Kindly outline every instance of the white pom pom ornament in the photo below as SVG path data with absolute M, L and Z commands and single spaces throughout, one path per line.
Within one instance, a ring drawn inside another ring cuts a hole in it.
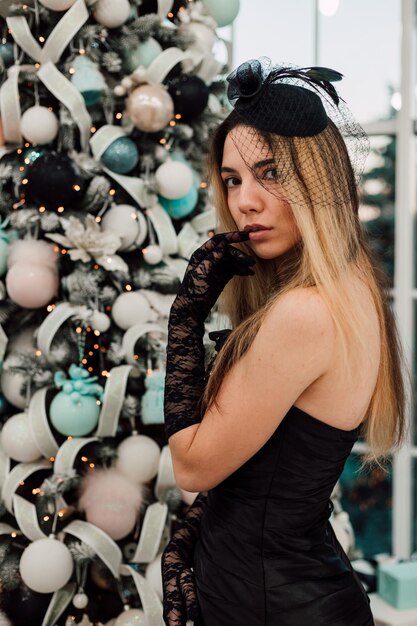
M 155 173 L 155 180 L 158 192 L 162 196 L 169 199 L 176 199 L 181 198 L 189 193 L 193 183 L 193 177 L 192 170 L 184 163 L 170 159 L 158 167 Z
M 135 324 L 146 323 L 152 319 L 152 311 L 146 298 L 139 292 L 129 292 L 121 294 L 117 297 L 113 305 L 112 312 L 112 317 L 117 326 L 122 329 L 126 330 Z

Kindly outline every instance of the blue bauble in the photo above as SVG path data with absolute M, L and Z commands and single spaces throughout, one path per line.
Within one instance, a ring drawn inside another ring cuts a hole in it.
M 193 185 L 189 193 L 182 197 L 177 199 L 169 199 L 159 196 L 159 202 L 172 219 L 182 219 L 191 213 L 195 208 L 198 202 L 198 193 L 197 188 Z
M 97 426 L 100 412 L 100 407 L 97 403 L 97 397 L 90 395 L 84 396 L 77 394 L 78 398 L 61 391 L 54 398 L 51 403 L 49 415 L 54 428 L 63 435 L 77 437 L 81 437 L 91 433 L 93 429 Z
M 126 49 L 123 54 L 124 62 L 124 69 L 128 72 L 133 72 L 137 67 L 141 66 L 148 67 L 151 63 L 162 51 L 161 45 L 153 37 L 149 37 L 145 42 L 140 43 L 138 47 L 131 49 Z
M 14 55 L 13 44 L 9 42 L 2 42 L 4 43 L 0 43 L 0 57 L 1 57 L 6 68 L 12 66 L 14 63 Z
M 0 238 L 0 276 L 2 276 L 6 273 L 7 269 L 7 262 L 9 243 L 5 240 Z
M 164 424 L 164 400 L 165 370 L 157 370 L 159 371 L 154 371 L 146 377 L 145 382 L 146 391 L 143 395 L 141 401 L 141 420 L 144 425 L 153 424 Z
M 99 69 L 99 66 L 85 55 L 80 55 L 73 60 L 72 67 L 76 72 L 71 77 L 71 81 L 81 94 L 87 107 L 97 105 L 101 100 L 103 95 L 107 88 L 105 80 Z
M 139 155 L 137 147 L 135 143 L 132 139 L 125 137 L 121 137 L 112 142 L 108 148 L 104 152 L 101 156 L 101 160 L 104 165 L 113 172 L 120 174 L 125 174 L 131 171 L 137 164 L 139 159 Z

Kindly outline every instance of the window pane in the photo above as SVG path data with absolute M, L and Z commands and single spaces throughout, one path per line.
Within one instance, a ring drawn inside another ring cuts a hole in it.
M 350 519 L 355 535 L 355 547 L 366 559 L 383 552 L 391 553 L 392 547 L 391 533 L 392 529 L 392 489 L 390 467 L 385 471 L 378 467 L 371 468 L 367 467 L 358 473 L 363 458 L 357 454 L 351 454 L 347 461 L 340 479 L 342 494 L 341 502 L 343 509 L 349 513 Z
M 361 185 L 360 194 L 361 203 L 359 215 L 367 234 L 370 245 L 380 259 L 384 268 L 390 279 L 393 286 L 394 266 L 395 188 L 395 138 L 388 136 L 374 136 L 370 138 L 371 144 L 371 151 L 368 157 Z

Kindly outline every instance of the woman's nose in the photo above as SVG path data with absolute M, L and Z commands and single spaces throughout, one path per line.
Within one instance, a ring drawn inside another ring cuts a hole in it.
M 240 186 L 238 207 L 240 211 L 244 213 L 251 212 L 258 212 L 262 210 L 262 194 L 260 193 L 259 186 L 255 181 L 251 181 L 246 183 L 242 182 Z

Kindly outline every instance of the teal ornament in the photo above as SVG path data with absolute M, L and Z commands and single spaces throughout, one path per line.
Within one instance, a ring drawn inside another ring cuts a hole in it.
M 240 7 L 240 0 L 229 0 L 226 2 L 223 0 L 203 0 L 203 5 L 208 13 L 217 23 L 219 27 L 229 26 L 234 20 L 238 14 Z
M 14 58 L 14 53 L 13 44 L 10 42 L 5 42 L 3 41 L 0 45 L 0 56 L 3 61 L 5 67 L 7 68 L 13 65 L 15 61 Z
M 162 52 L 162 48 L 158 41 L 152 37 L 150 37 L 138 46 L 132 49 L 125 49 L 123 56 L 124 62 L 124 68 L 127 72 L 131 73 L 140 66 L 148 67 L 155 58 Z
M 76 87 L 83 97 L 87 107 L 97 105 L 101 100 L 103 95 L 106 90 L 106 83 L 104 78 L 99 69 L 99 66 L 85 55 L 79 55 L 74 60 L 71 65 L 75 71 L 71 77 L 72 84 Z
M 141 399 L 141 420 L 144 425 L 153 424 L 164 424 L 164 398 L 165 376 L 165 372 L 164 368 L 159 370 L 153 370 L 147 374 L 145 381 L 145 386 L 146 390 Z
M 69 369 L 69 378 L 61 371 L 55 373 L 54 381 L 57 387 L 63 389 L 52 400 L 50 408 L 50 415 L 51 423 L 58 432 L 67 436 L 79 437 L 89 434 L 97 425 L 99 418 L 101 401 L 103 397 L 103 387 L 96 383 L 97 376 L 90 377 L 88 371 L 82 367 L 72 363 Z
M 120 174 L 127 174 L 136 166 L 139 160 L 139 153 L 136 145 L 134 141 L 127 137 L 120 137 L 111 143 L 101 156 L 101 160 L 104 165 L 113 172 Z
M 183 197 L 175 199 L 169 199 L 159 196 L 159 202 L 171 218 L 176 219 L 182 219 L 191 213 L 197 205 L 198 201 L 198 191 L 195 185 L 192 185 L 191 190 Z

